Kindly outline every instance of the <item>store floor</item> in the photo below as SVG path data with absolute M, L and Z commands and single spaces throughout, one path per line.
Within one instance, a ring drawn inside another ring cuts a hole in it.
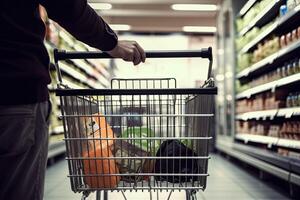
M 208 186 L 205 192 L 200 192 L 196 195 L 198 200 L 275 200 L 284 200 L 290 198 L 285 194 L 279 193 L 275 188 L 268 185 L 243 169 L 230 162 L 220 155 L 212 155 L 209 165 L 209 171 L 210 175 L 208 179 Z M 45 196 L 44 200 L 72 200 L 81 199 L 81 194 L 74 194 L 71 190 L 69 181 L 66 175 L 68 171 L 67 168 L 67 164 L 63 159 L 48 167 L 46 174 Z M 131 193 L 127 192 L 125 194 L 128 200 L 136 200 L 149 199 L 150 196 L 148 192 Z M 115 200 L 124 199 L 121 194 L 115 192 L 108 195 L 109 199 Z M 170 199 L 178 200 L 185 199 L 184 193 L 173 193 Z M 160 200 L 168 199 L 166 194 L 160 194 Z M 95 199 L 95 195 L 91 195 L 89 199 Z M 153 193 L 153 197 L 156 197 L 156 194 Z

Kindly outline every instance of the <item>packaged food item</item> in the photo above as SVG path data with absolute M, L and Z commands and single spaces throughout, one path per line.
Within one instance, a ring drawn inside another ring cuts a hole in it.
M 286 5 L 284 4 L 285 5 L 281 5 L 280 8 L 280 17 L 284 16 L 287 12 L 288 10 Z
M 283 48 L 287 45 L 286 38 L 285 34 L 284 36 L 283 34 L 280 38 L 280 47 Z
M 288 63 L 287 66 L 287 75 L 289 76 L 293 74 L 292 66 L 291 63 Z
M 115 144 L 111 147 L 113 147 L 112 153 L 113 151 L 114 156 L 117 157 L 116 162 L 121 174 L 127 174 L 127 175 L 121 176 L 121 180 L 125 181 L 126 182 L 136 182 L 149 179 L 149 176 L 140 176 L 136 174 L 143 173 L 149 173 L 153 172 L 154 162 L 155 161 L 151 159 L 147 159 L 146 157 L 150 157 L 150 153 L 143 150 L 143 149 L 139 148 L 135 145 L 133 141 L 128 140 L 126 141 L 124 137 L 122 140 L 117 140 Z M 123 159 L 123 157 L 132 157 L 134 158 L 132 159 Z M 133 157 L 143 157 L 145 158 L 143 159 L 137 159 Z M 129 174 L 133 174 L 132 176 L 128 176 L 128 173 Z
M 296 69 L 295 68 L 296 73 L 299 73 L 300 71 L 300 59 L 296 58 L 294 62 L 294 65 Z
M 121 133 L 122 138 L 126 139 L 126 138 L 130 139 L 131 138 L 141 138 L 139 139 L 132 140 L 132 144 L 146 152 L 150 153 L 149 154 L 154 156 L 160 145 L 158 140 L 150 140 L 146 138 L 151 137 L 155 137 L 155 133 L 151 129 L 144 127 L 139 127 L 131 126 L 133 127 L 129 127 Z
M 286 45 L 290 45 L 292 42 L 292 34 L 290 32 L 286 34 Z
M 290 92 L 289 95 L 287 97 L 286 102 L 286 106 L 287 108 L 291 107 L 292 95 Z
M 298 40 L 297 29 L 294 29 L 292 32 L 292 41 L 295 42 Z
M 91 117 L 81 117 L 81 123 L 83 127 L 85 137 L 87 138 L 87 143 L 82 143 L 82 148 L 83 166 L 84 182 L 91 188 L 115 188 L 118 184 L 120 180 L 120 176 L 115 175 L 120 173 L 117 165 L 115 159 L 111 159 L 113 156 L 111 149 L 115 141 L 111 138 L 115 138 L 114 134 L 110 126 L 106 121 L 105 117 L 100 114 L 96 114 Z
M 203 169 L 200 164 L 199 159 L 193 158 L 198 156 L 193 149 L 191 149 L 179 141 L 177 140 L 165 140 L 161 145 L 156 155 L 157 158 L 155 163 L 154 172 L 162 175 L 157 176 L 153 177 L 158 181 L 167 181 L 173 183 L 181 183 L 199 180 L 200 177 L 196 175 L 194 176 L 179 176 L 181 175 L 176 176 L 176 174 L 197 174 L 203 173 Z M 185 157 L 190 159 L 178 158 L 171 159 L 159 158 L 161 157 Z M 171 176 L 168 174 L 175 174 Z

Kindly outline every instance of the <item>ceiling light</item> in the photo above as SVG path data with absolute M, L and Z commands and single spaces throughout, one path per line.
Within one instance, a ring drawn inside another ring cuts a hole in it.
M 89 3 L 89 4 L 93 9 L 98 10 L 110 10 L 112 8 L 112 4 L 106 3 Z
M 215 28 L 217 27 L 209 26 L 185 26 L 181 29 L 185 32 L 193 32 L 208 33 L 215 33 L 217 29 Z
M 109 25 L 113 30 L 120 31 L 127 31 L 131 29 L 131 26 L 126 24 L 111 24 Z
M 174 10 L 187 11 L 216 11 L 217 9 L 217 5 L 211 4 L 174 4 L 170 7 Z

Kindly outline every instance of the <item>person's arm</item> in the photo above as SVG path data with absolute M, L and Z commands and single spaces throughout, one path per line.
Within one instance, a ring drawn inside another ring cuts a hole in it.
M 108 51 L 113 49 L 117 44 L 118 39 L 116 34 L 111 29 L 97 13 L 88 5 L 86 0 L 40 0 L 40 4 L 46 8 L 49 18 L 55 21 L 59 24 L 69 32 L 77 39 L 89 45 L 104 51 Z
M 130 41 L 118 41 L 118 37 L 105 21 L 87 4 L 87 0 L 39 0 L 40 4 L 45 7 L 50 18 L 54 20 L 69 32 L 77 39 L 89 45 L 99 49 L 103 51 L 106 51 L 114 57 L 122 58 L 127 61 L 133 61 L 135 65 L 145 61 L 145 54 L 143 50 L 136 42 Z

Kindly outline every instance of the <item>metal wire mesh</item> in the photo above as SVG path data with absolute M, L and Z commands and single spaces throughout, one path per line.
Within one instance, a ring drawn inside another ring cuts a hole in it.
M 177 94 L 173 89 L 171 93 L 169 88 L 176 88 L 176 81 L 172 79 L 157 79 L 153 80 L 147 79 L 113 79 L 112 84 L 112 90 L 111 94 L 88 95 L 65 95 L 61 96 L 62 117 L 64 122 L 67 157 L 72 190 L 76 192 L 95 190 L 138 190 L 151 189 L 158 190 L 205 189 L 206 185 L 207 169 L 209 154 L 209 141 L 212 137 L 210 132 L 213 120 L 213 94 Z M 160 94 L 130 94 L 134 89 L 145 90 L 150 88 L 161 88 Z M 119 89 L 128 89 L 128 94 L 118 94 Z

